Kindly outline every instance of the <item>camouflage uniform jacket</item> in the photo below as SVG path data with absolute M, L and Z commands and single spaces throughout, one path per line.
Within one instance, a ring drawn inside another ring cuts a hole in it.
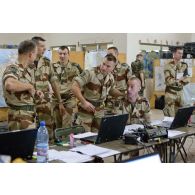
M 3 89 L 5 100 L 8 105 L 18 106 L 33 105 L 34 105 L 34 100 L 30 93 L 28 91 L 14 92 L 8 92 L 4 87 L 4 83 L 7 78 L 13 78 L 23 83 L 29 83 L 33 85 L 34 85 L 34 81 L 33 77 L 32 72 L 29 72 L 28 69 L 24 69 L 22 65 L 18 64 L 15 64 L 8 66 L 4 72 L 2 80 L 3 82 Z
M 45 57 L 41 57 L 39 60 L 37 65 L 35 65 L 33 69 L 30 70 L 33 71 L 34 71 L 35 77 L 35 89 L 38 90 L 42 91 L 44 93 L 44 97 L 42 100 L 38 99 L 35 100 L 37 105 L 44 103 L 51 102 L 50 85 L 51 82 L 57 81 L 57 76 L 56 76 L 50 63 L 50 60 Z
M 150 123 L 150 106 L 148 101 L 145 97 L 141 97 L 139 96 L 136 101 L 135 104 L 132 104 L 126 99 L 123 104 L 123 114 L 128 113 L 129 115 L 128 123 L 131 124 L 140 124 L 140 120 L 144 122 Z
M 60 85 L 60 92 L 62 99 L 68 99 L 64 97 L 72 97 L 71 86 L 72 88 L 73 78 L 79 75 L 80 73 L 80 72 L 75 63 L 69 61 L 67 65 L 61 65 L 60 62 L 54 63 L 52 64 L 55 75 L 58 77 L 58 81 Z
M 123 92 L 127 90 L 127 83 L 128 79 L 132 76 L 132 72 L 130 66 L 128 64 L 124 63 L 120 64 L 120 62 L 118 62 L 118 63 L 113 71 L 113 75 L 115 80 L 116 85 L 116 89 L 121 90 L 119 91 Z
M 186 63 L 182 62 L 180 62 L 177 64 L 176 65 L 174 61 L 172 61 L 165 65 L 164 69 L 165 81 L 166 87 L 165 91 L 172 93 L 170 92 L 180 91 L 182 90 L 184 85 L 188 84 L 189 82 L 188 80 L 184 82 L 180 82 L 177 80 L 177 76 L 178 74 L 182 74 L 182 76 L 188 76 L 188 65 Z
M 105 101 L 106 97 L 109 93 L 109 92 L 115 88 L 114 82 L 114 78 L 112 74 L 107 74 L 104 78 L 104 75 L 100 72 L 100 68 L 98 67 L 97 67 L 92 70 L 86 70 L 81 73 L 80 76 L 76 77 L 75 79 L 83 90 L 83 94 L 86 99 L 90 101 Z
M 131 66 L 132 70 L 132 74 L 136 76 L 137 78 L 141 79 L 140 74 L 140 73 L 144 73 L 144 65 L 141 61 L 137 60 L 133 62 L 132 62 Z

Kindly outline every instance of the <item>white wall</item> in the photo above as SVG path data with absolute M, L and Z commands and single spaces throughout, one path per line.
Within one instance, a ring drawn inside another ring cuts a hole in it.
M 118 47 L 118 48 L 120 52 L 125 52 L 126 54 L 126 50 L 127 34 L 125 33 L 39 33 L 35 34 L 31 33 L 12 33 L 8 34 L 4 33 L 0 35 L 0 44 L 17 44 L 26 39 L 29 39 L 34 36 L 41 36 L 47 40 L 46 44 L 48 48 L 52 46 L 69 45 L 78 45 L 78 41 L 80 44 L 95 43 L 113 42 L 116 47 Z
M 127 34 L 125 33 L 54 33 L 48 34 L 48 33 L 43 35 L 45 39 L 46 37 L 48 46 L 52 46 L 69 45 L 77 45 L 78 47 L 78 41 L 79 43 L 80 44 L 99 43 L 109 42 L 113 42 L 115 46 L 117 46 L 120 52 L 126 52 L 126 51 Z
M 136 55 L 140 50 L 145 48 L 149 48 L 149 46 L 143 46 L 139 44 L 139 40 L 141 40 L 143 42 L 150 43 L 154 43 L 154 39 L 155 41 L 156 39 L 157 43 L 167 44 L 166 43 L 167 40 L 169 45 L 175 45 L 178 40 L 180 43 L 181 44 L 191 41 L 192 38 L 193 38 L 195 42 L 195 34 L 191 35 L 193 34 L 187 33 L 128 33 L 127 36 L 127 63 L 129 63 L 129 64 L 134 60 Z M 153 49 L 157 49 L 158 47 L 157 48 L 153 47 L 150 48 Z
M 7 44 L 13 45 L 17 45 L 22 41 L 26 39 L 30 39 L 34 36 L 43 36 L 43 34 L 41 33 L 0 33 L 0 45 Z
M 191 42 L 195 42 L 195 33 L 192 33 L 191 36 Z
M 139 41 L 153 43 L 155 39 L 159 43 L 165 44 L 167 39 L 168 44 L 175 44 L 178 40 L 181 44 L 185 42 L 195 41 L 195 34 L 185 33 L 127 33 L 129 34 L 123 33 L 4 33 L 0 34 L 0 44 L 17 44 L 25 39 L 29 39 L 34 36 L 41 36 L 47 40 L 46 44 L 48 48 L 52 46 L 66 45 L 78 45 L 78 41 L 81 44 L 105 42 L 113 42 L 114 46 L 118 47 L 119 51 L 122 52 L 127 53 L 127 61 L 129 64 L 134 60 L 136 55 L 141 49 L 145 49 L 150 48 L 147 46 L 139 45 Z M 151 49 L 158 49 L 158 47 L 151 47 Z

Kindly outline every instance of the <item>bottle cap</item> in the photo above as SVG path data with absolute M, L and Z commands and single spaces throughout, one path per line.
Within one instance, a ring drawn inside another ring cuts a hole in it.
M 40 126 L 45 126 L 45 121 L 41 121 L 40 124 Z

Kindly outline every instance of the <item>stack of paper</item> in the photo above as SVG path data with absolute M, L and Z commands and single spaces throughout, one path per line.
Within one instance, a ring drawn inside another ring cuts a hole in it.
M 58 151 L 53 149 L 48 151 L 49 161 L 56 160 L 58 160 L 69 163 L 77 163 L 88 162 L 93 160 L 93 158 L 87 155 L 81 154 L 76 152 L 68 151 Z
M 101 147 L 91 144 L 86 144 L 88 145 L 81 146 L 74 148 L 70 149 L 70 151 L 78 152 L 84 154 L 88 155 L 89 156 L 98 156 L 102 158 L 103 158 L 115 155 L 121 153 L 118 151 L 109 149 Z

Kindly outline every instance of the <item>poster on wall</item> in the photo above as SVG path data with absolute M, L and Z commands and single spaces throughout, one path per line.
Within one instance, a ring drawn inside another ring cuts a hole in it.
M 164 67 L 158 66 L 159 67 L 155 67 L 155 91 L 164 91 L 165 89 L 165 84 L 164 71 Z
M 99 65 L 102 63 L 104 57 L 106 56 L 107 52 L 105 51 L 89 51 L 91 52 L 86 52 L 85 55 L 85 69 L 90 69 Z
M 8 65 L 12 64 L 13 62 L 14 64 L 17 59 L 17 49 L 0 49 L 0 76 L 1 80 L 4 72 L 4 71 Z M 3 96 L 2 81 L 0 83 L 0 107 L 4 107 L 8 106 L 6 104 Z
M 184 95 L 184 103 L 185 105 L 194 104 L 195 102 L 195 83 L 190 83 L 183 87 L 184 93 L 183 93 Z
M 183 59 L 182 61 L 188 64 L 188 68 L 189 67 L 193 66 L 193 59 Z
M 172 59 L 160 59 L 160 66 L 164 67 L 165 65 L 169 63 Z

